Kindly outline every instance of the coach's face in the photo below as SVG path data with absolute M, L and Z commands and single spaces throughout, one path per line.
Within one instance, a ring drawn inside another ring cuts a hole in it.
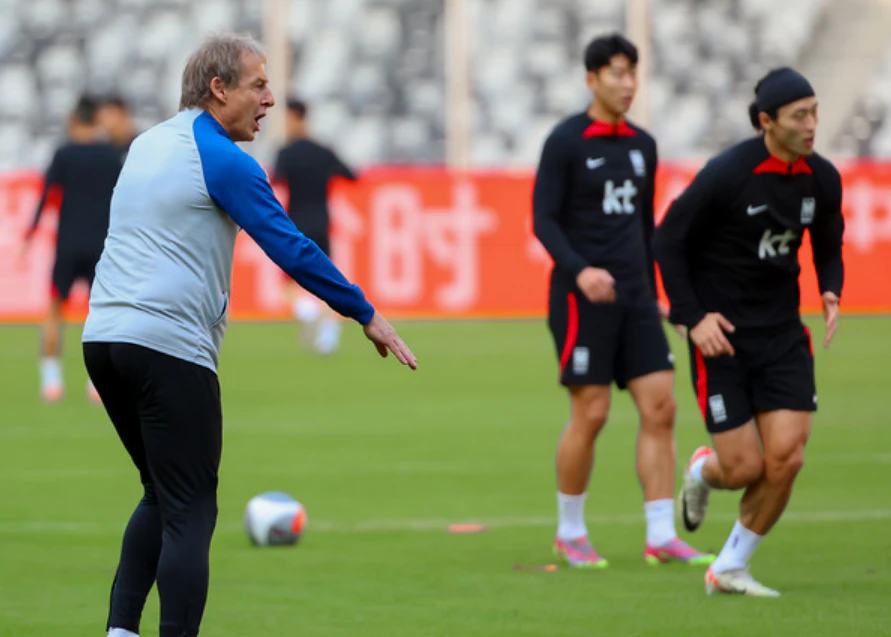
M 618 116 L 627 112 L 632 104 L 638 85 L 637 68 L 626 55 L 618 54 L 612 57 L 608 65 L 587 73 L 587 83 L 596 100 L 613 113 Z
M 788 104 L 778 109 L 776 119 L 772 120 L 762 112 L 762 126 L 767 134 L 773 136 L 775 141 L 790 154 L 799 157 L 807 156 L 813 153 L 816 130 L 818 125 L 818 103 L 816 97 L 807 97 Z
M 260 121 L 266 114 L 266 110 L 274 106 L 275 101 L 268 85 L 269 81 L 265 71 L 265 59 L 253 53 L 246 53 L 242 56 L 241 73 L 238 84 L 234 87 L 225 87 L 218 78 L 213 78 L 212 91 L 219 103 L 214 113 L 233 141 L 252 141 L 260 130 Z

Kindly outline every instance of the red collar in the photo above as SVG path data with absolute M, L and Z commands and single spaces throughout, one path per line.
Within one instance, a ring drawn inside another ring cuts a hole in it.
M 591 125 L 587 127 L 583 133 L 583 138 L 587 139 L 598 136 L 609 136 L 632 137 L 637 135 L 636 131 L 630 127 L 624 119 L 615 124 L 611 124 L 600 121 L 594 121 Z
M 814 173 L 811 168 L 807 163 L 803 156 L 791 164 L 771 155 L 754 169 L 753 174 L 776 173 L 785 175 L 808 174 L 810 175 Z

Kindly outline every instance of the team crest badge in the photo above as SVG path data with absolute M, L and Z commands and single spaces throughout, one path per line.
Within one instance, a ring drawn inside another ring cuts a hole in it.
M 815 213 L 815 199 L 812 197 L 806 197 L 802 199 L 800 220 L 802 225 L 807 225 L 812 223 Z
M 637 149 L 629 150 L 629 157 L 636 176 L 641 177 L 646 176 L 646 165 L 645 160 L 641 151 Z

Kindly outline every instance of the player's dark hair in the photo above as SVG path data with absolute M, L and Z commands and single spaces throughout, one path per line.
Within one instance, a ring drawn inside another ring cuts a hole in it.
M 757 102 L 753 101 L 749 106 L 749 115 L 752 126 L 758 131 L 762 131 L 762 126 L 759 117 L 759 113 L 762 112 L 758 107 Z M 764 111 L 770 119 L 774 120 L 777 116 L 778 109 L 772 109 L 768 111 Z
M 120 94 L 114 93 L 103 95 L 101 103 L 102 106 L 111 106 L 125 110 L 129 110 L 129 106 L 127 102 Z
M 289 98 L 287 102 L 287 109 L 302 118 L 307 116 L 308 109 L 307 104 L 303 101 L 299 99 L 295 98 Z
M 72 112 L 73 117 L 78 123 L 90 125 L 95 123 L 98 109 L 100 104 L 98 99 L 90 95 L 85 94 L 79 98 Z
M 751 125 L 758 131 L 762 131 L 762 126 L 759 117 L 759 113 L 762 112 L 759 108 L 757 100 L 753 100 L 748 109 Z M 759 90 L 767 79 L 776 76 L 781 69 L 773 69 L 766 75 L 759 80 L 754 87 L 754 91 L 757 96 Z M 770 110 L 765 111 L 769 118 L 773 120 L 777 117 L 778 107 Z
M 756 97 L 755 101 L 749 106 L 750 121 L 757 131 L 762 129 L 758 115 L 762 112 L 766 113 L 771 119 L 776 119 L 780 107 L 806 97 L 810 97 L 815 94 L 813 88 L 805 77 L 797 71 L 788 67 L 774 68 L 758 81 L 754 90 Z
M 610 64 L 610 60 L 617 55 L 624 55 L 635 66 L 638 62 L 638 51 L 636 46 L 629 40 L 619 33 L 615 32 L 611 34 L 600 36 L 594 39 L 587 45 L 584 55 L 585 70 L 595 72 Z

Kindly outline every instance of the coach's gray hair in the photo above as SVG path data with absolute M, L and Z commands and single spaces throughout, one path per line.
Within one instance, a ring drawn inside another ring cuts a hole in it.
M 187 62 L 183 73 L 180 106 L 180 110 L 191 108 L 204 108 L 212 96 L 210 86 L 214 77 L 219 77 L 227 88 L 237 86 L 240 79 L 243 53 L 253 53 L 265 59 L 266 55 L 262 46 L 251 37 L 231 34 L 221 34 L 209 37 L 198 50 L 193 53 Z

